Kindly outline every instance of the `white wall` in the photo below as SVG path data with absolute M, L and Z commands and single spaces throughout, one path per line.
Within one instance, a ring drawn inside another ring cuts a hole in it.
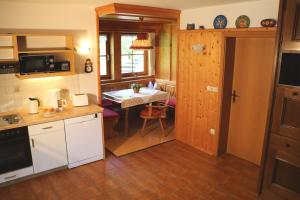
M 203 25 L 207 28 L 213 28 L 213 21 L 216 16 L 222 14 L 226 16 L 228 21 L 227 28 L 235 27 L 235 21 L 237 17 L 241 15 L 248 15 L 251 21 L 250 27 L 260 27 L 260 20 L 267 18 L 273 18 L 277 19 L 279 3 L 279 0 L 259 0 L 261 1 L 239 3 L 231 4 L 216 6 L 206 7 L 191 9 L 183 10 L 181 17 L 181 29 L 186 29 L 187 23 L 195 23 L 197 29 L 199 25 Z
M 12 29 L 32 29 L 55 30 L 63 30 L 84 33 L 77 37 L 74 45 L 78 45 L 79 41 L 83 39 L 89 39 L 91 46 L 91 50 L 90 54 L 80 59 L 75 60 L 83 60 L 87 57 L 91 58 L 94 64 L 94 72 L 90 74 L 83 73 L 83 63 L 76 62 L 76 71 L 82 73 L 73 78 L 62 78 L 57 80 L 53 79 L 53 86 L 57 87 L 61 86 L 68 90 L 66 82 L 73 85 L 69 87 L 72 92 L 86 92 L 97 96 L 97 90 L 96 59 L 96 20 L 94 6 L 57 4 L 53 5 L 34 3 L 26 3 L 0 2 L 0 29 L 5 29 L 15 31 Z M 10 87 L 9 85 L 3 83 L 8 77 L 13 75 L 4 76 L 0 75 L 0 83 L 4 84 L 5 86 Z M 13 77 L 10 79 L 14 80 L 16 85 L 22 84 L 22 81 Z M 9 91 L 16 91 L 12 87 Z M 79 87 L 74 87 L 75 83 Z M 94 96 L 93 100 L 98 99 Z M 31 84 L 29 80 L 28 86 Z M 15 104 L 20 106 L 20 103 Z M 42 85 L 40 89 L 43 89 Z M 48 86 L 44 88 L 45 90 Z

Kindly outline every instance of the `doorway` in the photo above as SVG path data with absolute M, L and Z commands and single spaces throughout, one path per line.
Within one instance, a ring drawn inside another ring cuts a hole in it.
M 235 38 L 226 38 L 226 47 L 224 87 L 221 131 L 223 131 L 220 146 L 220 153 L 228 153 L 257 165 L 260 165 L 262 153 L 264 137 L 265 136 L 269 105 L 270 101 L 271 85 L 271 80 L 273 72 L 273 66 L 275 43 L 275 38 L 249 38 L 251 37 Z
M 121 156 L 167 142 L 174 139 L 174 123 L 171 117 L 175 115 L 175 105 L 171 106 L 171 101 L 175 102 L 175 84 L 165 84 L 174 80 L 176 76 L 177 56 L 177 29 L 179 28 L 180 16 L 180 10 L 168 9 L 134 5 L 120 4 L 114 3 L 96 8 L 97 22 L 96 26 L 97 30 L 98 68 L 97 72 L 98 76 L 98 103 L 104 107 L 104 128 L 105 148 L 117 156 Z M 173 99 L 169 98 L 168 105 L 165 105 L 165 99 L 158 99 L 170 111 L 164 127 L 159 125 L 158 120 L 153 120 L 153 123 L 148 123 L 144 131 L 142 131 L 143 121 L 141 113 L 152 115 L 146 104 L 152 103 L 156 99 L 159 92 L 154 90 L 164 90 L 164 94 L 171 92 L 168 88 L 174 91 Z M 139 94 L 134 94 L 131 87 L 132 83 L 142 88 Z M 144 44 L 141 40 L 147 39 L 147 46 L 141 45 L 132 49 L 132 44 L 137 40 L 138 44 Z M 149 89 L 147 86 L 152 87 L 151 83 L 155 82 L 157 87 Z M 162 78 L 165 83 L 160 84 Z M 166 131 L 169 134 L 161 134 Z

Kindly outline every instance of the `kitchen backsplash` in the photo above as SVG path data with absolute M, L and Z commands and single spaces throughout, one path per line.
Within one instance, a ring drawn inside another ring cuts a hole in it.
M 13 74 L 0 74 L 0 112 L 4 112 L 22 108 L 27 108 L 28 97 L 35 96 L 40 99 L 42 107 L 47 101 L 48 92 L 47 91 L 48 89 L 59 88 L 64 90 L 64 98 L 69 98 L 70 94 L 78 93 L 80 89 L 79 88 L 79 82 L 77 74 L 73 76 L 55 77 L 44 78 L 30 79 L 19 79 Z

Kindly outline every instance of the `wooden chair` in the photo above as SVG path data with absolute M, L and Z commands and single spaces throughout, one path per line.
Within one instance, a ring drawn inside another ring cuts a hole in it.
M 152 120 L 156 119 L 159 121 L 162 132 L 166 137 L 168 134 L 166 130 L 165 129 L 164 124 L 162 120 L 166 119 L 167 115 L 168 104 L 169 98 L 169 94 L 166 102 L 163 103 L 157 102 L 157 105 L 153 105 L 151 104 L 146 106 L 145 110 L 143 110 L 140 112 L 140 116 L 143 120 L 144 119 L 143 125 L 141 131 L 142 136 L 145 136 L 144 131 L 148 120 Z

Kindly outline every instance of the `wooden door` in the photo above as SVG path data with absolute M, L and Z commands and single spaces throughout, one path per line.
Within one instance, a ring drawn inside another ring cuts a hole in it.
M 211 92 L 207 90 L 208 85 L 219 89 L 222 78 L 221 74 L 223 42 L 223 36 L 221 32 L 201 31 L 180 31 L 179 36 L 179 50 L 177 78 L 177 92 L 176 96 L 177 100 L 176 111 L 176 139 L 212 155 L 216 155 L 218 142 L 220 109 L 220 92 Z M 205 45 L 205 50 L 198 52 L 192 49 L 197 45 Z M 215 134 L 210 134 L 211 129 L 215 129 Z
M 274 50 L 275 40 L 271 38 L 236 38 L 235 58 L 234 69 L 233 88 L 238 96 L 234 103 L 232 100 L 229 126 L 227 151 L 231 154 L 259 165 L 261 158 L 264 137 L 271 89 L 271 78 L 273 74 L 272 68 L 273 70 Z

